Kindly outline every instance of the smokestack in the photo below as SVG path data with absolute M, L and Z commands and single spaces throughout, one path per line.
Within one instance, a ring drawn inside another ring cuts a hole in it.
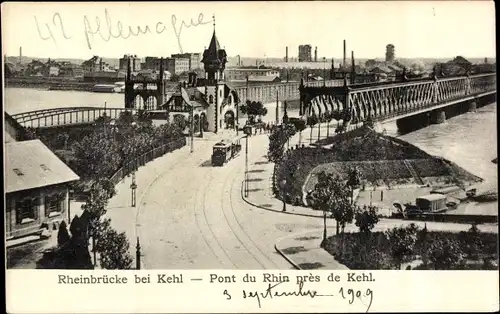
M 22 47 L 20 47 L 19 50 L 19 59 L 18 63 L 21 64 L 22 60 Z
M 314 62 L 317 62 L 317 47 L 315 47 L 314 60 Z
M 286 50 L 285 62 L 288 63 L 288 47 L 287 45 Z
M 344 38 L 343 43 L 343 61 L 342 65 L 343 69 L 345 69 L 346 63 L 346 41 Z
M 351 51 L 351 61 L 352 65 L 351 70 L 351 84 L 354 84 L 355 82 L 355 64 L 354 55 L 354 51 Z

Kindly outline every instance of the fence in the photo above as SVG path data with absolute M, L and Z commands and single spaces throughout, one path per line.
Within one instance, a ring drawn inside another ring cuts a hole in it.
M 186 140 L 184 137 L 177 140 L 170 142 L 159 147 L 153 149 L 139 156 L 134 160 L 128 162 L 115 172 L 113 176 L 109 180 L 114 186 L 120 182 L 124 178 L 130 174 L 134 168 L 134 166 L 138 168 L 153 160 L 166 154 L 182 147 L 186 145 Z

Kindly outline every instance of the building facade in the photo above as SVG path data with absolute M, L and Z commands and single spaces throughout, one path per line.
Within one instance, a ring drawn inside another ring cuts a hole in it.
M 312 62 L 312 46 L 308 44 L 306 45 L 299 45 L 299 52 L 298 54 L 299 62 Z
M 385 58 L 386 62 L 394 62 L 395 58 L 395 49 L 394 45 L 390 44 L 386 46 L 386 51 Z
M 124 55 L 123 57 L 119 59 L 119 69 L 122 70 L 127 70 L 128 63 L 128 59 L 130 59 L 131 63 L 131 67 L 133 72 L 137 72 L 141 70 L 141 62 L 140 58 L 137 57 L 137 55 Z
M 280 77 L 280 73 L 278 70 L 270 69 L 246 68 L 229 68 L 225 70 L 225 74 L 226 80 L 231 81 L 244 81 L 248 78 L 254 78 L 271 77 L 275 78 Z
M 173 74 L 179 74 L 190 71 L 190 59 L 188 58 L 166 58 L 166 70 Z
M 67 215 L 69 208 L 69 198 L 68 189 L 70 183 L 79 180 L 78 176 L 68 167 L 39 140 L 24 141 L 5 143 L 5 172 L 4 176 L 6 185 L 5 190 L 6 195 L 5 222 L 6 238 L 10 239 L 35 234 L 40 234 L 44 228 L 50 228 L 57 227 L 60 222 L 67 219 Z
M 202 63 L 201 62 L 201 54 L 199 53 L 184 53 L 182 54 L 172 54 L 171 57 L 175 59 L 189 59 L 189 71 L 201 68 Z

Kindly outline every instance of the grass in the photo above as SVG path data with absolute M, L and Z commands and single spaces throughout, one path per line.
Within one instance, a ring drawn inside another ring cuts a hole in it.
M 287 201 L 291 202 L 298 199 L 302 199 L 302 189 L 305 185 L 306 191 L 314 188 L 316 178 L 312 174 L 310 182 L 305 182 L 310 174 L 324 170 L 330 173 L 338 174 L 345 179 L 349 167 L 355 166 L 359 168 L 364 182 L 369 185 L 386 185 L 417 184 L 421 183 L 418 179 L 413 177 L 404 161 L 405 159 L 425 183 L 427 177 L 445 178 L 448 183 L 475 182 L 482 181 L 479 177 L 472 175 L 457 165 L 442 158 L 433 157 L 415 146 L 396 138 L 379 134 L 370 129 L 362 127 L 353 131 L 322 140 L 325 143 L 334 144 L 331 149 L 311 147 L 306 147 L 292 150 L 286 153 L 282 162 L 276 168 L 276 182 L 286 181 Z

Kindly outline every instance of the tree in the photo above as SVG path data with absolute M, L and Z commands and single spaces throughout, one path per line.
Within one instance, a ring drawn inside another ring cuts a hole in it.
M 255 118 L 257 117 L 261 117 L 266 115 L 268 111 L 260 101 L 253 101 L 247 100 L 244 104 L 240 106 L 240 109 L 243 114 L 247 114 L 248 116 L 249 123 L 252 124 L 256 123 Z
M 121 158 L 118 144 L 111 139 L 106 138 L 102 133 L 94 133 L 73 144 L 73 148 L 74 156 L 78 161 L 75 165 L 77 169 L 75 169 L 77 173 L 85 179 L 93 178 L 93 179 L 111 176 L 121 163 Z
M 129 248 L 130 246 L 125 233 L 119 233 L 110 226 L 110 219 L 102 220 L 96 230 L 96 238 L 95 249 L 99 254 L 99 258 L 100 264 L 103 269 L 130 269 L 132 264 L 132 259 L 129 253 Z
M 353 202 L 354 194 L 354 189 L 360 185 L 361 181 L 361 174 L 359 170 L 355 167 L 349 169 L 348 174 L 347 186 L 349 186 L 351 190 L 351 202 Z
M 332 112 L 328 111 L 327 110 L 324 114 L 324 118 L 327 123 L 327 137 L 331 136 L 330 135 L 330 125 L 331 121 L 333 118 Z
M 435 270 L 449 270 L 460 263 L 463 259 L 464 255 L 460 247 L 460 243 L 458 241 L 450 240 L 445 240 L 432 244 L 430 250 L 430 259 L 434 266 Z
M 290 119 L 289 122 L 294 125 L 295 129 L 295 130 L 299 132 L 299 145 L 301 145 L 302 135 L 302 131 L 303 131 L 307 128 L 306 121 L 302 119 Z
M 413 223 L 406 227 L 395 227 L 389 230 L 385 233 L 390 243 L 391 250 L 391 254 L 396 264 L 397 269 L 401 269 L 401 265 L 406 258 L 413 255 L 417 238 L 418 227 Z
M 377 207 L 369 205 L 370 206 L 364 205 L 362 209 L 359 206 L 355 214 L 355 223 L 357 227 L 359 227 L 360 232 L 365 233 L 369 233 L 374 227 L 378 223 L 379 219 L 377 213 Z
M 64 221 L 63 220 L 59 226 L 59 228 L 57 238 L 57 242 L 59 247 L 63 245 L 68 241 L 70 240 L 70 237 L 67 228 L 66 222 Z
M 323 211 L 324 225 L 323 239 L 321 245 L 322 248 L 326 243 L 327 235 L 327 231 L 326 222 L 327 214 L 331 209 L 330 204 L 330 199 L 335 191 L 333 190 L 334 186 L 333 179 L 332 175 L 323 171 L 318 174 L 318 181 L 315 186 L 313 190 L 308 197 L 308 201 L 314 210 L 319 210 Z
M 269 161 L 276 163 L 280 162 L 282 160 L 284 151 L 284 146 L 288 138 L 286 131 L 280 126 L 273 128 L 269 137 L 269 145 L 268 152 L 267 156 Z
M 313 127 L 318 123 L 318 119 L 315 113 L 313 111 L 312 115 L 307 118 L 307 124 L 310 128 L 310 145 L 312 142 L 312 137 Z

